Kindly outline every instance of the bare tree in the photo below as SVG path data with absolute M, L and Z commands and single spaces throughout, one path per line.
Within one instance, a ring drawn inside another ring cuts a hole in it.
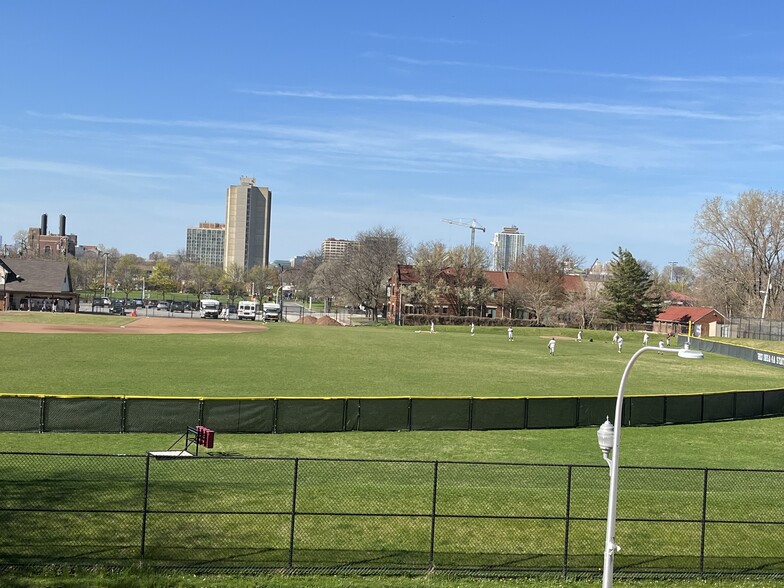
M 310 288 L 315 295 L 324 299 L 325 307 L 325 311 L 329 312 L 330 303 L 334 299 L 340 296 L 343 291 L 343 268 L 340 260 L 330 260 L 319 265 L 316 269 L 310 284 Z
M 692 252 L 703 288 L 704 299 L 726 314 L 734 312 L 759 314 L 766 301 L 771 315 L 782 316 L 780 301 L 783 287 L 784 267 L 784 193 L 750 190 L 740 194 L 735 200 L 726 200 L 719 196 L 707 200 L 695 217 L 695 235 Z
M 448 251 L 446 262 L 447 267 L 444 271 L 440 280 L 440 292 L 442 297 L 446 299 L 459 316 L 465 316 L 472 310 L 480 309 L 490 299 L 492 292 L 485 270 L 489 263 L 488 253 L 479 247 L 459 246 Z
M 443 271 L 448 255 L 448 250 L 445 244 L 441 242 L 425 242 L 416 246 L 413 253 L 413 266 L 417 273 L 419 280 L 416 284 L 411 285 L 406 292 L 409 299 L 413 304 L 421 305 L 427 312 L 432 313 L 435 305 L 440 299 L 443 280 Z
M 514 292 L 526 309 L 532 312 L 539 323 L 548 324 L 553 310 L 562 304 L 566 298 L 563 282 L 565 263 L 565 248 L 557 248 L 544 245 L 527 245 L 522 256 L 518 258 L 513 267 L 520 276 L 520 280 L 513 285 Z
M 311 286 L 316 270 L 323 261 L 323 256 L 321 250 L 313 250 L 306 253 L 302 262 L 295 267 L 287 271 L 286 278 L 289 283 L 293 285 L 298 296 L 305 298 L 311 296 Z
M 357 245 L 347 252 L 342 262 L 342 288 L 350 300 L 366 307 L 373 320 L 377 320 L 379 310 L 384 306 L 386 299 L 386 285 L 396 265 L 405 260 L 405 238 L 395 230 L 377 226 L 370 230 L 358 233 L 355 238 Z

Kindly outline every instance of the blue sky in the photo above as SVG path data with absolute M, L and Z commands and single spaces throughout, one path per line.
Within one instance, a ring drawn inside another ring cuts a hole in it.
M 567 245 L 589 263 L 623 247 L 660 268 L 673 261 L 688 264 L 695 214 L 708 197 L 734 197 L 745 189 L 780 190 L 784 142 L 784 4 L 779 2 L 660 2 L 395 1 L 133 1 L 31 1 L 3 3 L 0 13 L 0 230 L 4 243 L 48 213 L 50 229 L 62 213 L 81 244 L 102 244 L 140 255 L 184 249 L 186 227 L 225 220 L 225 188 L 247 174 L 274 191 L 270 259 L 286 259 L 319 247 L 325 237 L 347 238 L 378 225 L 399 230 L 414 244 L 437 239 L 451 245 L 469 244 L 471 231 L 441 219 L 474 219 L 488 231 L 476 233 L 476 244 L 489 247 L 493 233 L 515 224 L 532 244 Z

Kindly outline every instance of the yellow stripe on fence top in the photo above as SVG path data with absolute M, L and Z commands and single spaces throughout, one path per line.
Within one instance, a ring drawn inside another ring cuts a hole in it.
M 256 397 L 234 396 L 219 397 L 209 396 L 160 396 L 138 395 L 72 395 L 37 393 L 0 393 L 0 398 L 47 398 L 70 399 L 138 399 L 183 400 L 211 401 L 209 400 L 232 401 L 291 400 L 425 400 L 431 399 L 438 400 L 513 400 L 536 399 L 579 399 L 616 398 L 616 394 L 581 396 L 558 396 L 546 395 L 524 396 L 322 396 L 276 396 Z M 685 397 L 715 395 L 735 393 L 772 392 L 781 390 L 777 388 L 765 390 L 735 390 L 704 392 L 695 392 L 679 394 L 626 394 L 624 398 L 679 397 Z

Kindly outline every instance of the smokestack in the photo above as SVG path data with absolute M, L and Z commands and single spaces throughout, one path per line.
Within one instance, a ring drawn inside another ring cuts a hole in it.
M 61 214 L 60 213 L 59 220 L 59 236 L 65 236 L 66 234 L 66 219 L 65 215 Z
M 41 217 L 41 224 L 40 229 L 41 235 L 46 235 L 47 233 L 47 214 L 43 213 Z

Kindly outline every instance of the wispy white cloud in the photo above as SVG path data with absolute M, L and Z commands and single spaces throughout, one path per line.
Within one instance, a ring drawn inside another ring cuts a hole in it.
M 0 156 L 0 170 L 9 171 L 19 171 L 57 174 L 82 178 L 89 177 L 152 179 L 173 178 L 180 177 L 172 174 L 141 172 L 58 161 L 28 159 L 7 157 Z
M 703 111 L 654 106 L 607 104 L 588 102 L 559 102 L 497 97 L 468 97 L 440 95 L 392 94 L 341 94 L 318 91 L 285 91 L 243 90 L 243 92 L 256 95 L 274 97 L 291 97 L 324 100 L 344 101 L 389 102 L 431 104 L 442 104 L 470 107 L 488 107 L 577 112 L 645 118 L 662 117 L 728 121 L 748 120 L 748 117 Z
M 415 124 L 382 124 L 377 121 L 332 121 L 332 128 L 324 129 L 230 121 L 176 120 L 139 119 L 86 114 L 62 113 L 50 118 L 88 123 L 92 125 L 124 126 L 133 125 L 164 129 L 158 133 L 129 134 L 125 129 L 110 133 L 100 132 L 91 137 L 88 131 L 79 139 L 94 144 L 113 145 L 133 153 L 148 153 L 151 148 L 179 154 L 177 160 L 188 169 L 194 165 L 201 166 L 207 161 L 229 163 L 234 160 L 243 160 L 257 149 L 267 161 L 275 160 L 277 165 L 351 165 L 367 170 L 389 171 L 402 170 L 431 174 L 460 170 L 514 171 L 533 162 L 583 164 L 626 169 L 658 167 L 663 164 L 678 164 L 673 152 L 683 154 L 688 145 L 678 146 L 676 142 L 636 136 L 632 143 L 621 133 L 608 134 L 605 128 L 601 136 L 570 137 L 557 134 L 519 132 L 507 129 L 487 128 L 464 130 L 452 124 L 428 127 Z M 196 130 L 193 134 L 167 131 L 174 128 Z M 217 136 L 198 132 L 206 130 L 225 133 Z M 243 146 L 242 155 L 233 155 L 238 144 Z M 69 135 L 77 131 L 69 129 L 61 132 Z M 188 152 L 198 159 L 189 161 Z M 47 133 L 57 133 L 49 126 Z
M 404 36 L 374 32 L 361 33 L 365 36 L 378 39 L 389 40 L 397 42 L 415 42 L 445 45 L 460 45 L 471 44 L 471 41 L 456 39 L 441 37 Z
M 397 62 L 425 67 L 437 66 L 446 67 L 458 67 L 538 73 L 555 75 L 634 80 L 638 81 L 659 83 L 663 82 L 697 84 L 759 84 L 784 85 L 784 77 L 764 76 L 695 75 L 691 76 L 655 74 L 643 74 L 627 72 L 609 72 L 545 68 L 536 68 L 455 60 L 437 60 L 414 58 L 405 56 L 391 55 L 389 58 Z

